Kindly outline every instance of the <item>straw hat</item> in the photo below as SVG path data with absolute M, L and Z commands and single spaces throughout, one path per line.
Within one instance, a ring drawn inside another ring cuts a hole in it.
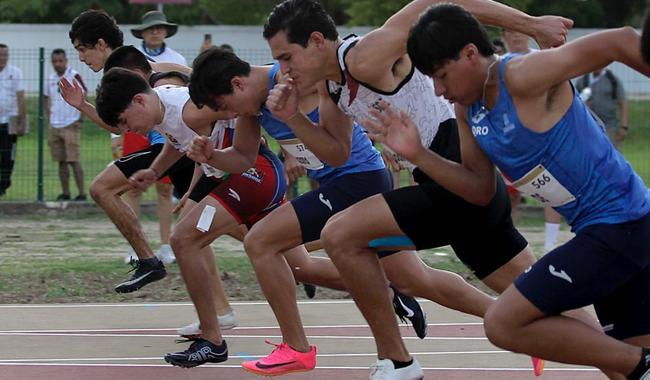
M 167 22 L 167 19 L 164 13 L 159 11 L 149 11 L 143 15 L 142 20 L 142 24 L 136 27 L 131 29 L 131 33 L 138 39 L 142 39 L 142 32 L 147 29 L 156 26 L 164 26 L 167 30 L 167 37 L 173 36 L 177 31 L 178 25 L 176 24 Z

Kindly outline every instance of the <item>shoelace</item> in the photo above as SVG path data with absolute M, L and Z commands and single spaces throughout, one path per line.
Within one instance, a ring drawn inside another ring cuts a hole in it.
M 265 343 L 271 345 L 275 347 L 271 353 L 267 357 L 268 359 L 272 358 L 279 357 L 278 359 L 279 361 L 283 361 L 290 358 L 286 353 L 287 352 L 283 349 L 286 345 L 288 350 L 290 348 L 284 342 L 279 344 L 276 344 L 268 340 L 265 340 Z
M 136 271 L 139 269 L 141 264 L 140 261 L 133 258 L 130 258 L 129 265 L 133 266 L 131 267 L 133 268 L 126 273 L 130 273 Z

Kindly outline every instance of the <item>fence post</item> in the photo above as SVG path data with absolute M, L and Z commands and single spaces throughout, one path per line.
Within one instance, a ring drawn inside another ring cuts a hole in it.
M 38 112 L 38 147 L 37 186 L 37 202 L 44 202 L 43 184 L 44 178 L 44 139 L 45 135 L 44 130 L 44 55 L 44 47 L 39 47 L 39 89 Z

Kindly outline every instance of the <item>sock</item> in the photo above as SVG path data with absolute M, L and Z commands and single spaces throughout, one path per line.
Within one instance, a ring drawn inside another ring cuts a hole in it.
M 635 369 L 628 375 L 628 379 L 636 380 L 641 378 L 650 368 L 650 348 L 643 348 L 641 358 Z
M 557 239 L 560 227 L 560 224 L 552 223 L 545 223 L 545 237 L 544 250 L 547 252 L 553 249 L 557 243 Z
M 394 360 L 390 359 L 393 363 L 395 369 L 398 369 L 407 367 L 413 364 L 413 359 L 407 362 L 403 362 Z

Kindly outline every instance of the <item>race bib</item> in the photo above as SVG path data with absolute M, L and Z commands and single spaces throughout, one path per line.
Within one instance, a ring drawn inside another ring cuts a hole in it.
M 283 140 L 279 141 L 283 149 L 296 158 L 299 163 L 306 168 L 310 170 L 318 170 L 323 168 L 324 164 L 309 150 L 306 147 L 299 139 L 291 139 L 287 140 Z
M 523 194 L 527 195 L 553 207 L 558 207 L 577 200 L 543 165 L 540 164 L 520 179 L 512 183 L 514 187 Z

